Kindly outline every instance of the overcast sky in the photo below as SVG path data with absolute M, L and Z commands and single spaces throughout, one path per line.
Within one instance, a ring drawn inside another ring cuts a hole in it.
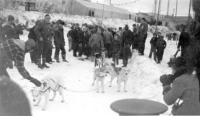
M 132 12 L 136 13 L 140 11 L 141 12 L 152 12 L 153 10 L 153 8 L 154 0 L 112 0 L 111 2 L 115 4 L 128 3 L 128 2 L 137 1 L 136 3 L 131 4 L 123 6 L 120 6 L 120 7 L 128 10 Z M 177 15 L 180 16 L 188 16 L 189 5 L 189 1 L 191 0 L 178 0 L 178 6 Z M 161 10 L 161 14 L 162 14 L 166 15 L 167 13 L 167 6 L 168 0 L 162 0 Z M 176 7 L 176 0 L 170 0 L 170 5 L 169 14 L 172 15 L 173 13 L 173 9 L 177 8 Z M 96 2 L 99 1 L 97 2 L 102 3 L 109 0 L 92 0 L 92 2 Z

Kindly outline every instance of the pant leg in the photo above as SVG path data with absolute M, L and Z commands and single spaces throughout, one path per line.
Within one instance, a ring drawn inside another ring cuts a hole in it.
M 143 47 L 142 52 L 144 55 L 145 45 L 147 37 L 147 34 L 145 34 L 143 41 Z
M 43 42 L 43 47 L 42 58 L 45 59 L 46 59 L 47 53 L 49 49 L 48 40 L 43 40 L 44 44 Z
M 77 43 L 74 43 L 73 48 L 73 56 L 77 56 L 78 47 Z
M 66 51 L 64 45 L 61 45 L 60 48 L 62 56 L 65 55 L 66 55 Z
M 156 47 L 154 45 L 153 50 L 153 56 L 155 63 L 156 61 Z
M 111 56 L 111 44 L 110 43 L 106 43 L 107 55 L 108 58 L 112 57 Z
M 129 49 L 130 49 L 128 45 L 127 44 L 124 48 L 123 57 L 123 62 L 124 66 L 127 66 L 128 62 L 129 54 Z
M 50 40 L 47 40 L 47 41 L 46 45 L 47 43 L 46 48 L 46 61 L 49 62 L 53 59 L 51 59 L 52 52 L 51 54 L 52 50 L 52 44 Z
M 149 58 L 153 57 L 152 56 L 153 50 L 153 46 L 151 45 L 150 53 L 149 54 Z
M 56 47 L 55 54 L 56 59 L 60 58 L 59 57 L 60 50 L 60 46 L 58 45 L 56 45 L 55 49 Z
M 68 39 L 69 51 L 73 50 L 72 49 L 72 38 L 70 37 L 68 37 Z
M 157 48 L 157 59 L 159 63 L 161 60 L 161 48 Z
M 41 57 L 43 53 L 44 44 L 43 46 L 44 42 L 42 41 L 38 41 L 38 52 L 37 50 L 38 54 L 37 52 L 37 58 L 40 59 L 41 59 Z
M 164 53 L 164 48 L 161 48 L 160 53 L 160 60 L 162 61 Z
M 79 45 L 78 49 L 78 53 L 79 51 L 78 56 L 81 57 L 83 55 L 84 51 L 83 44 L 81 47 Z

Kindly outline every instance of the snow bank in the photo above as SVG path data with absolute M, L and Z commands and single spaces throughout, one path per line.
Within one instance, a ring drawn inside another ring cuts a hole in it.
M 9 15 L 12 15 L 19 19 L 20 23 L 25 24 L 26 20 L 27 21 L 32 24 L 34 22 L 39 19 L 42 19 L 44 17 L 45 13 L 38 12 L 34 11 L 19 11 L 5 10 L 0 12 L 3 14 L 4 18 L 5 17 Z M 81 25 L 85 23 L 90 24 L 100 24 L 102 19 L 100 18 L 98 18 L 86 16 L 73 15 L 75 16 L 70 15 L 66 16 L 65 14 L 50 14 L 52 19 L 52 21 L 57 21 L 55 20 L 61 19 L 68 23 L 79 23 Z M 109 27 L 117 28 L 120 27 L 124 27 L 125 24 L 128 24 L 130 28 L 133 24 L 135 24 L 135 22 L 131 20 L 124 20 L 118 19 L 104 18 L 102 22 L 104 26 Z
M 144 99 L 148 99 L 162 102 L 162 88 L 161 84 L 159 80 L 160 75 L 162 75 L 162 71 L 161 70 L 157 65 L 157 64 L 150 59 L 146 57 L 140 56 L 135 53 L 136 55 L 133 56 L 130 62 L 131 62 L 130 66 L 129 68 L 131 69 L 131 73 L 129 77 L 129 83 L 128 85 L 132 87 L 132 90 L 135 96 L 133 97 Z

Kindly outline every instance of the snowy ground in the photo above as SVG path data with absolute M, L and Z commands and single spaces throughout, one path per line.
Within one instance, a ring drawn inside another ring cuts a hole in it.
M 150 50 L 150 46 L 149 41 L 152 36 L 150 33 L 146 42 L 145 56 L 136 56 L 136 57 L 131 65 L 131 73 L 130 73 L 127 87 L 128 93 L 122 92 L 118 93 L 116 79 L 113 81 L 113 85 L 110 89 L 108 82 L 110 81 L 110 76 L 106 77 L 105 93 L 95 93 L 96 86 L 91 86 L 93 79 L 93 71 L 94 63 L 90 61 L 81 61 L 76 58 L 72 57 L 72 52 L 67 52 L 67 59 L 70 63 L 70 65 L 66 63 L 54 63 L 50 65 L 51 69 L 45 69 L 41 70 L 37 68 L 37 66 L 31 63 L 29 54 L 26 55 L 25 62 L 25 67 L 33 77 L 42 80 L 46 75 L 51 74 L 57 74 L 65 77 L 67 91 L 66 89 L 65 94 L 65 103 L 61 103 L 61 96 L 57 95 L 55 101 L 49 102 L 47 109 L 44 111 L 41 110 L 44 103 L 44 98 L 38 107 L 33 106 L 33 103 L 30 91 L 34 85 L 29 82 L 21 77 L 16 68 L 8 71 L 12 79 L 20 85 L 26 93 L 30 101 L 33 116 L 41 116 L 39 115 L 48 116 L 56 116 L 54 115 L 65 116 L 67 115 L 72 116 L 118 116 L 118 114 L 114 112 L 110 109 L 110 104 L 117 100 L 129 98 L 136 98 L 147 99 L 157 101 L 163 103 L 162 88 L 161 84 L 159 80 L 159 76 L 164 73 L 170 73 L 171 69 L 167 67 L 167 63 L 169 60 L 170 56 L 174 54 L 176 49 L 176 42 L 171 41 L 167 42 L 167 47 L 164 54 L 164 58 L 162 64 L 157 64 L 152 60 L 148 58 Z M 27 33 L 20 37 L 23 40 L 27 40 Z M 118 25 L 122 25 L 125 23 L 120 23 L 120 21 L 117 21 Z M 69 28 L 65 28 L 65 36 L 66 34 Z M 169 109 L 165 114 L 169 114 L 171 109 Z M 87 22 L 87 20 L 83 20 L 82 22 Z M 68 50 L 68 46 L 66 46 L 66 50 Z M 122 63 L 121 59 L 119 63 Z M 67 37 L 66 42 L 67 44 Z M 110 23 L 109 22 L 104 23 Z

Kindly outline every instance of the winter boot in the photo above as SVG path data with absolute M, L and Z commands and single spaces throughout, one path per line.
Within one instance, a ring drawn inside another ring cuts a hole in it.
M 62 55 L 62 58 L 64 62 L 68 62 L 66 59 L 66 55 Z
M 43 58 L 43 62 L 42 66 L 45 68 L 50 68 L 50 67 L 46 65 L 46 60 L 47 59 Z
M 78 60 L 80 60 L 84 61 L 84 57 L 83 59 L 82 56 L 79 56 Z
M 38 68 L 43 69 L 44 68 L 41 64 L 41 59 L 38 59 L 37 62 Z
M 55 57 L 57 63 L 60 63 L 59 58 L 59 56 L 57 54 Z

